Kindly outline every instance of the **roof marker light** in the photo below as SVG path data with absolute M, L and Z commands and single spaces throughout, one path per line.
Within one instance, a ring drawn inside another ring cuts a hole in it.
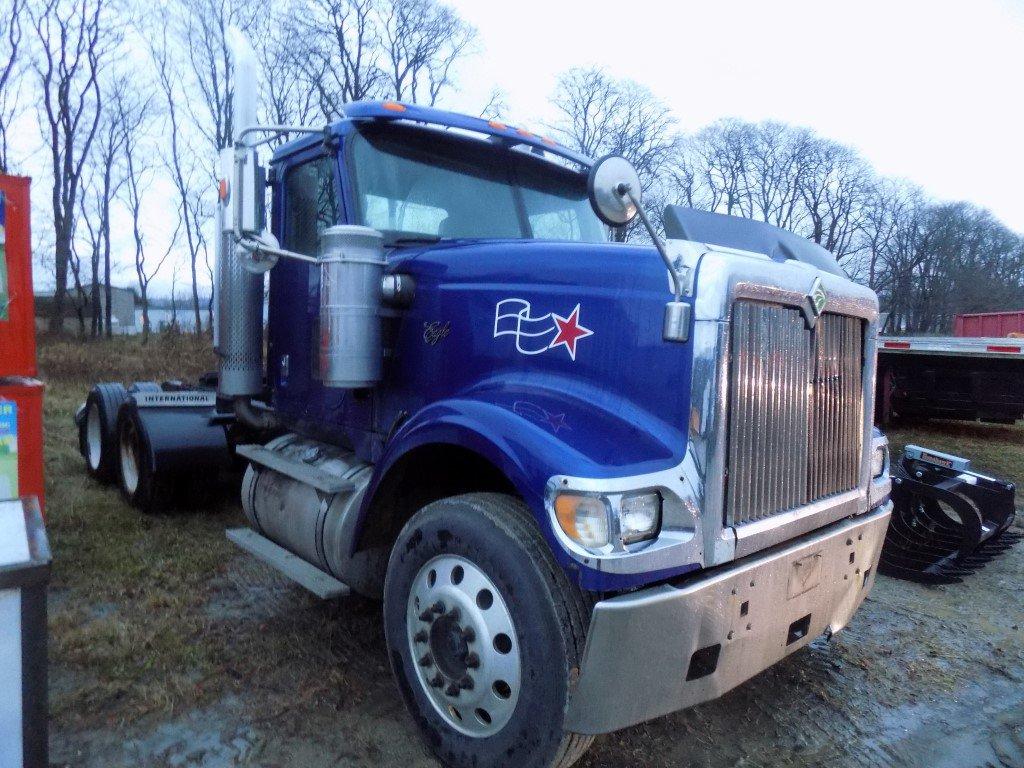
M 400 103 L 393 101 L 386 101 L 381 104 L 383 109 L 390 111 L 397 112 L 403 112 L 407 110 L 406 106 Z
M 534 134 L 524 128 L 520 128 L 516 130 L 517 134 L 526 138 L 530 138 L 534 137 Z
M 551 138 L 546 136 L 541 137 L 542 142 L 551 146 L 557 146 L 557 142 Z
M 504 123 L 497 120 L 489 120 L 488 125 L 492 128 L 498 130 L 507 130 L 508 128 L 507 124 Z
M 886 341 L 883 343 L 883 347 L 889 349 L 910 349 L 912 345 L 908 342 Z

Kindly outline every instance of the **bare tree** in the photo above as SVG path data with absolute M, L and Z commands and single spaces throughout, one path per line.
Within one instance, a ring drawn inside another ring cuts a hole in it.
M 292 7 L 286 32 L 294 63 L 303 73 L 307 86 L 316 93 L 320 111 L 328 121 L 341 116 L 344 103 L 372 98 L 382 95 L 384 76 L 378 64 L 379 50 L 379 35 L 376 18 L 378 0 L 297 0 Z
M 183 222 L 179 219 L 167 249 L 157 260 L 147 262 L 147 241 L 142 222 L 143 198 L 153 179 L 155 165 L 147 159 L 146 131 L 145 126 L 151 119 L 152 95 L 122 101 L 120 120 L 124 133 L 122 148 L 125 168 L 124 201 L 131 218 L 134 247 L 134 264 L 142 307 L 143 323 L 143 344 L 147 343 L 151 332 L 149 309 L 149 285 L 175 249 Z
M 388 93 L 396 99 L 434 105 L 444 90 L 452 84 L 452 69 L 456 62 L 468 52 L 476 37 L 476 31 L 451 9 L 433 0 L 383 0 L 380 11 L 382 59 L 387 78 Z
M 164 99 L 164 116 L 168 137 L 161 150 L 164 166 L 171 179 L 178 198 L 176 210 L 180 227 L 184 232 L 190 271 L 192 306 L 196 333 L 201 334 L 203 327 L 200 308 L 198 272 L 197 264 L 200 250 L 201 222 L 196 222 L 189 209 L 190 201 L 198 197 L 207 187 L 208 175 L 197 171 L 194 152 L 184 133 L 179 105 L 186 100 L 181 90 L 181 74 L 171 57 L 171 50 L 167 29 L 169 20 L 163 15 L 164 22 L 160 24 L 160 32 L 151 39 L 150 50 L 153 59 L 156 81 Z
M 119 195 L 125 180 L 122 161 L 122 151 L 128 132 L 138 127 L 133 124 L 125 125 L 133 111 L 131 105 L 136 84 L 124 74 L 107 79 L 102 89 L 105 95 L 101 109 L 100 121 L 87 163 L 89 176 L 84 186 L 80 204 L 81 220 L 87 228 L 88 239 L 92 246 L 92 281 L 90 302 L 93 308 L 91 330 L 93 336 L 105 333 L 108 338 L 112 335 L 112 283 L 112 206 Z
M 552 102 L 561 116 L 553 127 L 567 145 L 587 155 L 594 157 L 610 153 L 623 155 L 637 168 L 644 194 L 650 193 L 666 170 L 677 144 L 675 122 L 667 108 L 645 88 L 631 81 L 617 81 L 598 69 L 572 69 L 560 76 Z M 616 239 L 627 239 L 627 228 L 616 230 Z
M 317 89 L 307 81 L 307 71 L 301 60 L 301 51 L 305 49 L 290 15 L 286 12 L 277 14 L 268 33 L 257 38 L 255 44 L 265 75 L 261 96 L 263 110 L 270 122 L 278 124 L 307 125 L 317 121 L 323 121 Z M 285 141 L 287 137 L 282 135 L 275 138 L 272 143 L 276 144 Z
M 68 268 L 72 253 L 76 209 L 83 168 L 99 124 L 100 102 L 99 74 L 117 40 L 117 31 L 107 26 L 104 0 L 45 0 L 32 16 L 32 24 L 38 38 L 37 53 L 34 68 L 40 80 L 41 120 L 50 153 L 53 177 L 51 200 L 54 220 L 55 294 L 50 324 L 51 330 L 59 330 L 62 325 L 67 289 Z
M 193 127 L 202 134 L 211 148 L 216 150 L 229 145 L 232 134 L 230 102 L 233 89 L 230 63 L 226 40 L 227 29 L 232 26 L 257 36 L 265 25 L 268 4 L 257 0 L 173 0 L 171 15 L 157 16 L 156 21 L 169 27 L 174 48 L 188 52 L 188 89 L 194 90 L 195 96 L 180 100 L 191 115 Z
M 862 228 L 864 207 L 870 192 L 872 180 L 871 168 L 852 150 L 827 139 L 816 138 L 812 142 L 809 165 L 801 185 L 801 194 L 809 221 L 809 238 L 834 254 L 841 262 L 857 249 L 857 237 Z
M 12 167 L 9 152 L 9 133 L 11 125 L 19 113 L 20 80 L 23 48 L 23 17 L 26 13 L 26 0 L 10 0 L 9 11 L 0 17 L 0 62 L 4 62 L 0 68 L 0 173 L 8 173 Z

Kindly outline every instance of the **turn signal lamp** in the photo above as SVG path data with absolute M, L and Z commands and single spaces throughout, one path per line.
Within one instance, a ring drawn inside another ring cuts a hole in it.
M 560 526 L 567 536 L 586 548 L 596 549 L 606 546 L 610 540 L 609 511 L 606 501 L 601 498 L 568 493 L 562 493 L 555 500 L 556 516 Z

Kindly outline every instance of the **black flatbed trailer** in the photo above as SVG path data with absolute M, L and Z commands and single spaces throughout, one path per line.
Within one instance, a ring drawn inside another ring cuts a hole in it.
M 950 337 L 914 336 L 910 337 L 883 337 L 879 338 L 876 404 L 876 424 L 885 427 L 900 419 L 937 418 L 1009 424 L 1024 419 L 1024 338 Z

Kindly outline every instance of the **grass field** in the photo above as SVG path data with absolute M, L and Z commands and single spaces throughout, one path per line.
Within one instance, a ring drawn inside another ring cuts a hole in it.
M 41 376 L 46 382 L 45 423 L 48 529 L 54 556 L 51 607 L 51 703 L 54 732 L 79 733 L 84 744 L 101 732 L 116 734 L 133 723 L 163 721 L 234 696 L 244 699 L 254 723 L 263 719 L 301 731 L 285 714 L 362 707 L 364 721 L 354 731 L 363 764 L 407 762 L 407 751 L 384 760 L 381 743 L 416 743 L 387 672 L 378 606 L 353 597 L 341 608 L 323 608 L 296 589 L 247 577 L 248 562 L 225 541 L 223 530 L 243 520 L 233 499 L 214 509 L 143 516 L 127 506 L 113 488 L 100 486 L 86 477 L 71 416 L 93 382 L 196 377 L 215 366 L 208 342 L 185 336 L 156 336 L 144 347 L 135 337 L 88 343 L 42 338 L 39 349 Z M 1024 483 L 1024 428 L 947 423 L 897 430 L 890 434 L 894 449 L 911 442 L 971 457 L 979 470 Z M 610 749 L 640 749 L 644 731 L 640 735 L 606 742 Z M 263 599 L 289 605 L 288 611 L 265 611 Z
M 205 682 L 215 677 L 218 644 L 198 609 L 203 603 L 205 587 L 229 557 L 222 530 L 240 517 L 234 506 L 186 515 L 142 516 L 126 505 L 114 490 L 100 486 L 86 476 L 71 418 L 93 382 L 161 379 L 197 375 L 215 366 L 208 341 L 186 336 L 155 336 L 147 346 L 132 337 L 89 343 L 41 338 L 38 353 L 41 375 L 47 385 L 44 414 L 48 526 L 54 557 L 51 612 L 52 661 L 57 671 L 51 705 L 55 724 L 121 722 L 152 712 L 202 700 Z

